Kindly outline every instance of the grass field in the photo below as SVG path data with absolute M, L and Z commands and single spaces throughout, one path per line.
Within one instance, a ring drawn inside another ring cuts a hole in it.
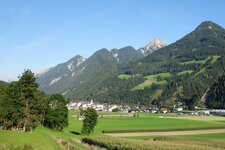
M 221 120 L 225 119 L 224 117 L 209 116 L 201 117 L 195 116 L 191 116 L 189 117 L 185 116 L 175 117 L 178 115 L 174 114 L 159 114 L 139 113 L 139 117 L 137 118 L 130 116 L 131 117 L 123 116 L 124 113 L 118 112 L 108 112 L 98 111 L 99 116 L 101 114 L 107 115 L 102 118 L 100 117 L 98 120 L 98 125 L 96 126 L 94 134 L 97 135 L 101 135 L 103 130 L 109 129 L 112 130 L 123 130 L 127 129 L 132 131 L 135 130 L 156 130 L 154 131 L 163 130 L 186 129 L 197 128 L 195 129 L 204 128 L 209 128 L 213 127 L 218 128 L 225 127 L 225 124 L 219 124 L 212 122 L 204 122 L 203 123 L 202 118 L 207 119 L 213 121 Z M 66 130 L 74 131 L 79 133 L 83 122 L 76 119 L 72 118 L 70 120 L 73 125 L 73 126 L 70 125 Z M 70 115 L 72 116 L 74 114 L 78 114 L 78 112 L 76 111 L 70 111 Z M 115 115 L 118 117 L 111 117 L 111 115 Z
M 205 121 L 209 121 L 220 122 L 224 122 L 225 124 L 225 117 L 215 116 L 179 116 L 176 118 L 181 119 L 190 120 Z
M 194 75 L 196 76 L 204 72 L 205 72 L 206 67 L 205 67 L 201 69 L 200 68 L 199 72 L 198 72 Z
M 60 147 L 53 138 L 50 137 L 50 135 L 48 135 L 40 133 L 38 129 L 36 129 L 38 130 L 31 133 L 22 133 L 14 131 L 7 131 L 1 130 L 0 133 L 0 144 L 15 145 L 19 146 L 23 146 L 25 144 L 32 144 L 33 148 L 38 150 L 42 150 L 46 148 L 46 147 L 49 149 L 53 149 L 60 150 Z
M 218 133 L 216 134 L 205 134 L 193 135 L 189 135 L 183 136 L 181 137 L 189 138 L 193 138 L 204 139 L 219 140 L 224 140 L 225 142 L 225 133 Z
M 179 63 L 182 65 L 196 64 L 203 64 L 208 60 L 206 59 L 204 60 L 193 60 Z
M 174 113 L 163 114 L 157 113 L 150 113 L 140 112 L 138 113 L 140 117 L 160 117 L 158 118 L 167 117 L 177 117 L 178 115 Z
M 194 70 L 187 70 L 177 73 L 178 76 L 187 74 L 191 74 Z
M 211 64 L 216 63 L 218 58 L 222 57 L 218 55 L 212 56 L 213 60 L 212 58 Z
M 202 64 L 207 63 L 205 62 L 211 58 L 211 57 L 206 58 L 208 59 L 200 60 L 193 60 L 179 63 L 182 65 L 196 64 Z M 218 55 L 213 55 L 215 56 L 212 56 L 211 64 L 215 63 L 219 57 L 222 57 Z
M 119 77 L 117 78 L 124 79 L 129 79 L 131 76 L 132 75 L 122 74 L 117 76 Z
M 100 117 L 101 115 L 108 116 L 116 116 L 120 115 L 118 116 L 123 115 L 121 116 L 126 115 L 130 115 L 128 113 L 122 112 L 113 112 L 101 111 L 97 111 L 97 113 Z M 72 118 L 73 116 L 74 115 L 79 115 L 79 110 L 70 110 L 69 113 Z
M 99 124 L 96 128 L 96 130 L 103 130 L 108 133 L 115 133 L 136 132 L 140 132 L 159 131 L 168 131 L 191 130 L 208 129 L 221 128 L 225 128 L 225 124 L 219 124 L 212 122 L 207 122 L 191 120 L 176 119 L 170 118 L 149 118 L 145 117 L 137 118 L 133 118 L 129 117 L 131 118 L 126 118 L 122 119 L 118 118 L 113 118 L 107 119 L 109 118 L 103 118 L 99 120 Z
M 142 83 L 133 88 L 133 90 L 137 90 L 144 89 L 146 87 L 148 87 L 152 85 L 152 83 L 161 84 L 165 84 L 166 82 L 165 78 L 169 77 L 172 75 L 169 73 L 159 73 L 161 74 L 156 74 L 143 77 L 147 79 L 148 80 L 146 80 Z M 158 77 L 162 79 L 159 81 L 157 79 Z
M 64 139 L 70 146 L 74 146 L 75 150 L 85 150 L 86 148 L 81 144 L 73 140 L 74 139 L 79 139 L 85 136 L 80 135 L 77 135 L 77 132 L 73 131 L 75 130 L 80 132 L 82 124 L 82 122 L 77 120 L 73 118 L 74 113 L 77 113 L 77 111 L 69 111 L 69 127 L 65 128 L 63 132 L 53 131 L 47 128 L 38 126 L 33 132 L 23 133 L 15 131 L 9 131 L 1 130 L 0 128 L 0 148 L 1 150 L 1 146 L 12 145 L 18 146 L 22 146 L 25 144 L 32 144 L 32 147 L 36 150 L 44 150 L 42 149 L 49 150 L 60 150 L 64 148 L 60 146 L 59 141 L 60 139 Z
M 205 117 L 191 117 L 193 118 L 183 116 L 177 118 L 175 114 L 150 114 L 140 113 L 138 118 L 130 116 L 131 117 L 123 116 L 124 113 L 118 112 L 115 113 L 111 112 L 98 112 L 99 116 L 98 123 L 93 134 L 89 137 L 99 136 L 104 137 L 106 136 L 102 133 L 103 130 L 107 130 L 123 132 L 143 131 L 160 131 L 187 130 L 191 130 L 207 128 L 225 128 L 225 124 L 219 124 L 213 121 L 221 122 L 225 122 L 224 117 L 211 117 L 213 116 Z M 59 141 L 63 139 L 69 145 L 74 147 L 74 149 L 87 149 L 79 140 L 87 136 L 80 135 L 82 125 L 82 121 L 76 119 L 74 116 L 80 112 L 72 110 L 74 111 L 69 111 L 69 127 L 65 128 L 63 132 L 59 132 L 53 131 L 47 128 L 41 127 L 36 128 L 33 132 L 25 133 L 14 131 L 10 131 L 0 130 L 0 150 L 1 146 L 10 145 L 22 146 L 25 144 L 32 144 L 33 149 L 45 149 L 49 150 L 54 149 L 58 150 L 67 148 L 61 146 Z M 220 140 L 224 139 L 224 134 L 210 134 L 209 137 L 211 137 L 210 139 Z M 188 135 L 187 138 L 200 138 L 204 139 L 208 136 L 204 135 Z M 146 139 L 146 137 L 136 137 L 139 139 Z M 101 115 L 105 115 L 102 118 Z M 212 122 L 208 121 L 206 120 L 211 120 Z

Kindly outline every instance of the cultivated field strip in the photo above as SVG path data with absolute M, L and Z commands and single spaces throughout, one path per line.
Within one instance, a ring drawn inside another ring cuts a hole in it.
M 117 133 L 105 134 L 107 135 L 117 137 L 124 137 L 141 136 L 165 136 L 182 135 L 187 135 L 204 134 L 221 133 L 225 133 L 225 129 L 215 129 L 211 130 L 201 130 L 185 131 L 175 131 L 159 132 L 142 132 L 126 133 Z

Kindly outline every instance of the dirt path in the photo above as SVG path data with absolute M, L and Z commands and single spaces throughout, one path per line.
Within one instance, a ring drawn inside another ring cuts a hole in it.
M 211 130 L 200 130 L 184 131 L 176 131 L 160 132 L 143 132 L 127 133 L 120 133 L 106 134 L 106 135 L 118 137 L 136 136 L 163 136 L 180 135 L 186 135 L 203 134 L 220 133 L 225 133 L 225 129 L 213 129 Z

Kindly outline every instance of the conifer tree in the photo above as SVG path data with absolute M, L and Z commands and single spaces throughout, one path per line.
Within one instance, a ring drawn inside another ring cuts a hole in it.
M 206 105 L 210 108 L 219 109 L 224 109 L 225 107 L 225 75 L 224 75 L 218 79 L 217 83 L 214 84 L 208 92 L 206 101 Z
M 36 126 L 38 118 L 37 117 L 37 107 L 36 103 L 35 94 L 37 92 L 38 84 L 34 81 L 36 81 L 36 79 L 33 73 L 29 70 L 25 70 L 21 77 L 20 77 L 18 82 L 21 89 L 21 97 L 23 104 L 23 125 L 24 131 L 29 131 Z

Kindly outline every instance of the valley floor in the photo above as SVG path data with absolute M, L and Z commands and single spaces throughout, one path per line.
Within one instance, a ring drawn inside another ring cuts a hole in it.
M 78 114 L 79 112 L 73 110 L 69 112 L 69 126 L 62 132 L 57 132 L 43 127 L 39 127 L 32 132 L 24 133 L 13 131 L 0 130 L 0 150 L 10 149 L 10 146 L 15 148 L 19 147 L 22 148 L 26 144 L 31 145 L 33 149 L 42 150 L 44 149 L 49 150 L 73 149 L 78 150 L 93 149 L 89 146 L 81 142 L 82 139 L 87 138 L 93 141 L 92 145 L 96 147 L 100 146 L 101 142 L 113 146 L 114 142 L 121 142 L 122 147 L 126 143 L 132 143 L 134 148 L 140 149 L 139 144 L 142 143 L 147 146 L 151 144 L 149 148 L 158 149 L 167 149 L 169 144 L 169 149 L 221 149 L 225 149 L 224 144 L 225 146 L 225 117 L 205 116 L 176 116 L 173 114 L 164 115 L 160 114 L 144 114 L 140 113 L 139 117 L 127 116 L 127 114 L 121 113 L 116 113 L 98 112 L 99 116 L 98 123 L 93 134 L 87 137 L 80 134 L 80 132 L 82 125 L 82 121 L 78 120 L 74 116 Z M 193 147 L 189 146 L 191 141 L 195 141 L 197 144 Z M 182 141 L 179 144 L 175 141 Z M 105 147 L 103 148 L 110 149 L 109 147 Z M 111 141 L 111 144 L 106 142 Z M 115 136 L 121 136 L 119 137 L 113 137 Z M 110 139 L 107 141 L 104 139 Z M 124 147 L 120 148 L 124 150 Z

